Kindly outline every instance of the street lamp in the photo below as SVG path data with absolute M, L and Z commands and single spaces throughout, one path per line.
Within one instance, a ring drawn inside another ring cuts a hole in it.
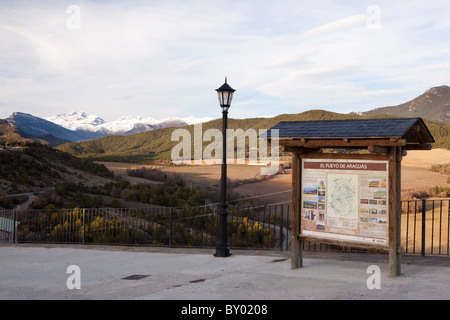
M 221 198 L 219 214 L 219 221 L 218 236 L 215 257 L 227 257 L 231 255 L 227 237 L 227 227 L 228 205 L 226 201 L 227 167 L 226 135 L 227 125 L 227 119 L 228 113 L 235 90 L 227 84 L 227 78 L 225 78 L 225 83 L 220 88 L 216 89 L 219 98 L 219 102 L 222 109 L 223 118 L 222 125 L 222 141 L 223 145 L 222 150 L 221 193 Z

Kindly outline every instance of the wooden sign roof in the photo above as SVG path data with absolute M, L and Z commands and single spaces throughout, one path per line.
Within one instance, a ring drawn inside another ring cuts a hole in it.
M 398 119 L 368 119 L 305 121 L 283 121 L 271 128 L 279 130 L 279 142 L 281 146 L 326 147 L 346 147 L 385 146 L 402 146 L 403 149 L 410 150 L 418 149 L 423 150 L 432 149 L 430 144 L 435 142 L 430 132 L 421 118 L 400 118 Z M 270 129 L 267 134 L 270 140 Z

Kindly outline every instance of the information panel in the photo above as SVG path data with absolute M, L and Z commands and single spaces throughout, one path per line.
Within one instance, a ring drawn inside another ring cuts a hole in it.
M 388 219 L 389 215 L 388 208 L 388 161 L 329 159 L 303 159 L 302 164 L 301 227 L 302 235 L 336 240 L 367 243 L 388 246 Z

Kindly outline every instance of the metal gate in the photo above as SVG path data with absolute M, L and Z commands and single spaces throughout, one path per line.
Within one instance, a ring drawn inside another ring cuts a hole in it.
M 18 222 L 15 216 L 16 211 L 12 210 L 1 210 L 0 213 L 0 242 L 8 242 L 10 243 L 17 242 L 17 228 L 20 222 Z

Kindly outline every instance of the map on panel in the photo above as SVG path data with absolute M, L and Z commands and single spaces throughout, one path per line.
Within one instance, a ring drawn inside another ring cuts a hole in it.
M 332 217 L 348 219 L 358 219 L 358 175 L 340 174 L 328 174 L 328 188 L 329 192 L 328 201 L 328 207 Z
M 388 222 L 389 212 L 388 197 L 389 191 L 388 178 L 388 161 L 384 160 L 346 159 L 304 159 L 302 164 L 301 201 L 301 235 L 341 241 L 352 241 L 386 246 L 388 242 Z

